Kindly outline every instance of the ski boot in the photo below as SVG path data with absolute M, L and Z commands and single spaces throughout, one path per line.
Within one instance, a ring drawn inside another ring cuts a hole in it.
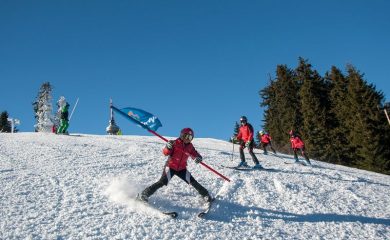
M 204 198 L 207 203 L 210 203 L 214 201 L 216 199 L 214 198 L 209 195 Z
M 305 162 L 306 167 L 307 166 L 311 166 L 311 164 L 310 160 L 306 159 Z
M 237 168 L 244 167 L 249 167 L 247 163 L 245 161 L 241 161 L 238 165 Z
M 252 168 L 255 169 L 263 169 L 263 167 L 259 164 L 261 163 L 256 163 L 254 167 Z
M 139 194 L 141 193 L 137 194 L 136 199 L 136 200 L 146 203 L 148 203 L 148 197 L 147 196 L 142 194 L 143 193 Z

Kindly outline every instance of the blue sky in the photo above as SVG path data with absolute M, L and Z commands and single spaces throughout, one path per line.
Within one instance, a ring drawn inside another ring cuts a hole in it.
M 263 111 L 259 106 L 261 100 L 257 92 L 268 84 L 269 74 L 274 76 L 277 64 L 287 64 L 291 69 L 296 67 L 299 55 L 306 58 L 322 75 L 334 65 L 343 70 L 348 62 L 365 74 L 365 79 L 384 93 L 388 102 L 390 97 L 390 86 L 388 73 L 390 50 L 390 1 L 383 0 L 365 1 L 361 0 L 293 1 L 189 1 L 182 0 L 154 1 L 79 1 L 73 0 L 39 1 L 22 1 L 0 0 L 0 78 L 1 84 L 0 111 L 7 110 L 11 116 L 21 120 L 20 131 L 32 132 L 35 121 L 31 104 L 34 100 L 42 83 L 48 81 L 53 85 L 53 97 L 56 102 L 61 95 L 66 96 L 72 107 L 79 96 L 79 103 L 70 123 L 69 132 L 74 133 L 105 134 L 109 118 L 109 100 L 111 96 L 117 107 L 137 107 L 153 113 L 159 117 L 164 126 L 157 131 L 162 135 L 177 136 L 182 127 L 192 127 L 197 137 L 207 137 L 225 139 L 232 135 L 234 125 L 241 115 L 246 115 L 256 130 L 261 130 Z M 150 134 L 117 115 L 116 121 L 125 134 L 146 135 Z

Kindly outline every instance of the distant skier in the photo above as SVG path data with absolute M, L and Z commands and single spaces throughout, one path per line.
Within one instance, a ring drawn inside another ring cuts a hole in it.
M 292 150 L 293 148 L 295 162 L 299 162 L 297 152 L 299 150 L 301 151 L 301 155 L 305 158 L 306 163 L 309 165 L 311 165 L 311 163 L 305 151 L 305 145 L 303 141 L 299 135 L 292 130 L 291 129 L 289 133 L 290 137 L 290 139 Z
M 241 161 L 237 167 L 248 167 L 248 165 L 245 159 L 244 150 L 246 148 L 248 148 L 249 154 L 250 154 L 255 165 L 253 168 L 257 169 L 261 169 L 262 167 L 259 162 L 253 151 L 254 145 L 254 131 L 252 125 L 248 123 L 246 116 L 242 116 L 240 119 L 241 126 L 240 126 L 238 135 L 235 137 L 233 137 L 233 141 L 236 140 L 240 142 L 240 149 L 239 147 L 240 157 Z
M 164 149 L 163 148 L 163 153 L 165 156 L 169 156 L 165 166 L 164 171 L 160 179 L 155 183 L 143 190 L 143 191 L 137 198 L 145 202 L 148 202 L 148 198 L 153 194 L 160 188 L 167 185 L 173 176 L 176 175 L 188 184 L 194 187 L 207 203 L 213 201 L 213 199 L 210 195 L 208 191 L 202 185 L 197 182 L 187 169 L 187 161 L 189 157 L 195 159 L 195 163 L 199 163 L 202 162 L 202 157 L 195 149 L 191 142 L 194 137 L 194 131 L 190 128 L 183 128 L 180 133 L 180 137 L 175 140 L 168 141 Z
M 276 152 L 274 148 L 272 147 L 271 136 L 267 133 L 263 131 L 259 131 L 260 139 L 260 145 L 263 149 L 265 155 L 266 155 L 268 154 L 267 149 L 268 144 L 275 155 L 276 153 Z
M 62 96 L 58 102 L 59 108 L 58 112 L 60 113 L 60 125 L 56 132 L 59 134 L 63 134 L 67 133 L 67 130 L 69 126 L 69 121 L 68 117 L 69 113 L 68 112 L 69 108 L 69 104 L 68 104 L 63 96 Z
M 55 124 L 53 124 L 52 127 L 52 133 L 57 133 L 57 129 Z

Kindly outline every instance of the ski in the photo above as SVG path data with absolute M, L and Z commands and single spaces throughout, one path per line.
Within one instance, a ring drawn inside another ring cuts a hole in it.
M 244 171 L 249 171 L 264 170 L 268 170 L 264 168 L 263 167 L 261 168 L 256 168 L 258 169 L 252 168 L 246 168 L 234 166 L 227 166 L 221 165 L 222 167 L 235 170 Z
M 298 162 L 283 162 L 286 164 L 298 164 L 304 166 L 311 166 L 311 164 L 308 164 L 300 161 Z
M 199 218 L 203 218 L 206 214 L 208 214 L 211 208 L 213 203 L 215 200 L 215 198 L 213 198 L 211 202 L 208 202 L 206 207 L 202 212 L 198 213 L 198 216 Z
M 283 157 L 275 153 L 271 153 L 271 155 L 272 155 L 279 158 L 283 160 L 285 160 Z
M 178 215 L 178 213 L 173 211 L 174 212 L 163 212 L 161 211 L 162 214 L 169 216 L 172 218 L 176 218 Z
M 140 199 L 138 195 L 136 195 L 138 196 L 134 199 L 138 202 L 154 209 L 158 211 L 162 214 L 168 216 L 172 218 L 176 218 L 178 215 L 178 213 L 174 211 L 163 211 L 159 209 L 158 209 L 151 205 L 147 202 Z

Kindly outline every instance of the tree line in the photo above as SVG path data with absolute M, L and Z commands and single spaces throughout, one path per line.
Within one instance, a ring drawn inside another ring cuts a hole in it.
M 318 73 L 306 59 L 299 58 L 298 65 L 294 70 L 285 65 L 277 65 L 276 70 L 276 77 L 270 79 L 269 85 L 259 91 L 262 101 L 259 106 L 265 107 L 263 125 L 264 129 L 272 135 L 274 147 L 281 152 L 288 153 L 290 146 L 288 134 L 289 130 L 293 130 L 299 133 L 305 141 L 306 150 L 311 158 L 322 161 L 384 173 L 390 175 L 390 129 L 385 115 L 381 109 L 384 103 L 384 96 L 382 92 L 377 90 L 373 84 L 369 84 L 361 73 L 353 65 L 347 65 L 345 74 L 338 68 L 334 66 L 322 76 Z

